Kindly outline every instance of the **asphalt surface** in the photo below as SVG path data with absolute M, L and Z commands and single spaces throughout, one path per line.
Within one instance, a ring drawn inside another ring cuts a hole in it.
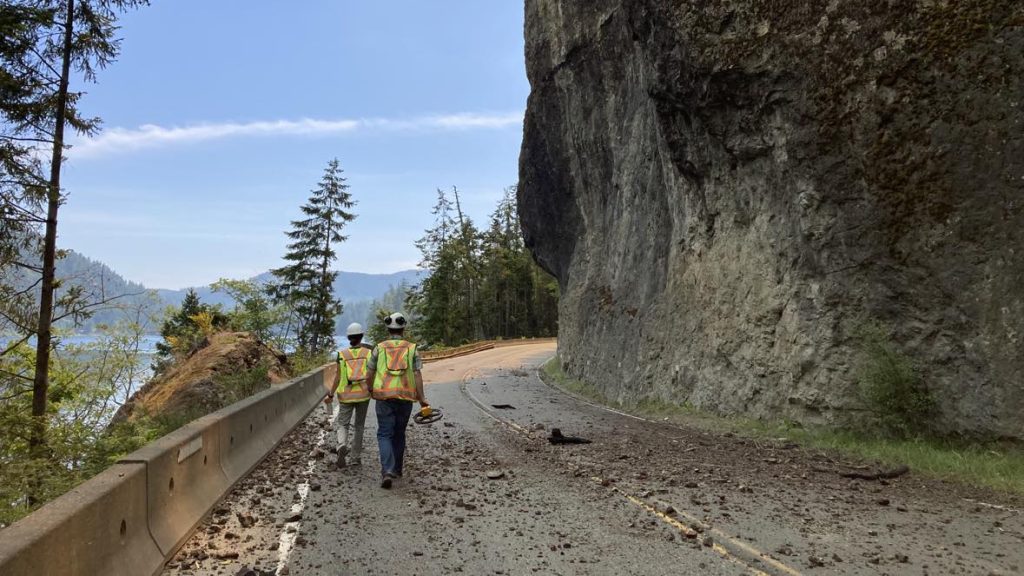
M 784 439 L 766 441 L 637 419 L 592 405 L 550 387 L 538 378 L 537 367 L 554 353 L 553 344 L 500 348 L 425 366 L 428 401 L 444 410 L 444 420 L 427 426 L 410 425 L 406 474 L 391 490 L 380 489 L 373 407 L 368 418 L 362 467 L 333 467 L 335 437 L 326 407 L 319 408 L 219 505 L 163 572 L 168 575 L 257 574 L 669 574 L 1024 574 L 1024 505 L 1014 497 L 971 489 L 907 474 L 890 480 L 852 480 L 839 474 L 871 466 L 795 446 Z M 553 428 L 592 441 L 588 444 L 552 445 L 547 439 Z

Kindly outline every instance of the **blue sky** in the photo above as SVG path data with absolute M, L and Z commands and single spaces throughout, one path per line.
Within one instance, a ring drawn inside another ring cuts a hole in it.
M 221 277 L 245 278 L 279 265 L 287 243 L 284 234 L 330 159 L 338 156 L 356 200 L 358 219 L 347 229 L 350 239 L 339 249 L 338 269 L 367 272 L 390 272 L 415 266 L 420 256 L 413 243 L 429 225 L 437 188 L 459 187 L 467 213 L 482 224 L 506 187 L 516 183 L 522 116 L 528 92 L 523 60 L 521 1 L 448 0 L 259 2 L 234 0 L 155 0 L 151 6 L 125 15 L 121 20 L 122 56 L 89 86 L 82 105 L 88 114 L 103 117 L 105 131 L 90 140 L 75 139 L 63 179 L 69 198 L 61 213 L 59 244 L 106 263 L 127 278 L 157 289 L 207 284 Z

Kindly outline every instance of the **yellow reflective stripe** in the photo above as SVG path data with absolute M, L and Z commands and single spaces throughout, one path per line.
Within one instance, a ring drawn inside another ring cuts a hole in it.
M 415 344 L 402 340 L 388 340 L 378 344 L 378 354 L 377 363 L 379 367 L 382 363 L 385 368 L 377 370 L 372 394 L 375 399 L 402 399 L 412 401 L 416 401 L 415 372 L 412 358 L 415 348 Z M 405 369 L 399 368 L 401 359 L 406 359 Z M 379 354 L 384 354 L 383 360 Z M 397 370 L 400 374 L 393 374 Z
M 406 370 L 412 365 L 411 352 L 414 345 L 407 341 L 392 341 L 394 340 L 381 343 L 382 352 L 385 356 L 385 367 L 391 371 Z M 403 359 L 407 360 L 404 367 L 400 364 Z
M 346 368 L 344 375 L 346 381 L 361 381 L 365 379 L 367 375 L 367 364 L 369 357 L 370 351 L 361 347 L 354 350 L 348 349 L 339 351 L 339 358 Z
M 340 401 L 344 403 L 364 401 L 370 399 L 371 395 L 368 389 L 359 385 L 354 385 L 343 390 L 339 389 L 338 394 L 337 394 Z

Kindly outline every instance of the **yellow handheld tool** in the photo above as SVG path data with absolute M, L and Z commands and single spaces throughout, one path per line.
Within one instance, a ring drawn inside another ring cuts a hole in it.
M 429 424 L 440 420 L 443 416 L 442 410 L 428 406 L 423 406 L 413 417 L 413 421 L 417 424 Z

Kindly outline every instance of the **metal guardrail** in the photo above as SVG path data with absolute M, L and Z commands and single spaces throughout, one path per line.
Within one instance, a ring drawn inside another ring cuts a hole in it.
M 302 376 L 271 388 L 192 422 L 120 459 L 116 464 L 0 532 L 0 573 L 4 576 L 60 576 L 83 575 L 135 576 L 160 573 L 164 564 L 187 539 L 206 514 L 321 402 L 338 366 L 328 364 Z M 447 350 L 422 352 L 425 362 L 447 359 L 497 347 L 553 341 L 552 339 L 484 341 Z
M 555 342 L 557 338 L 525 338 L 521 339 L 486 340 L 448 349 L 436 351 L 425 351 L 420 353 L 425 363 L 428 362 L 462 356 L 498 347 Z

